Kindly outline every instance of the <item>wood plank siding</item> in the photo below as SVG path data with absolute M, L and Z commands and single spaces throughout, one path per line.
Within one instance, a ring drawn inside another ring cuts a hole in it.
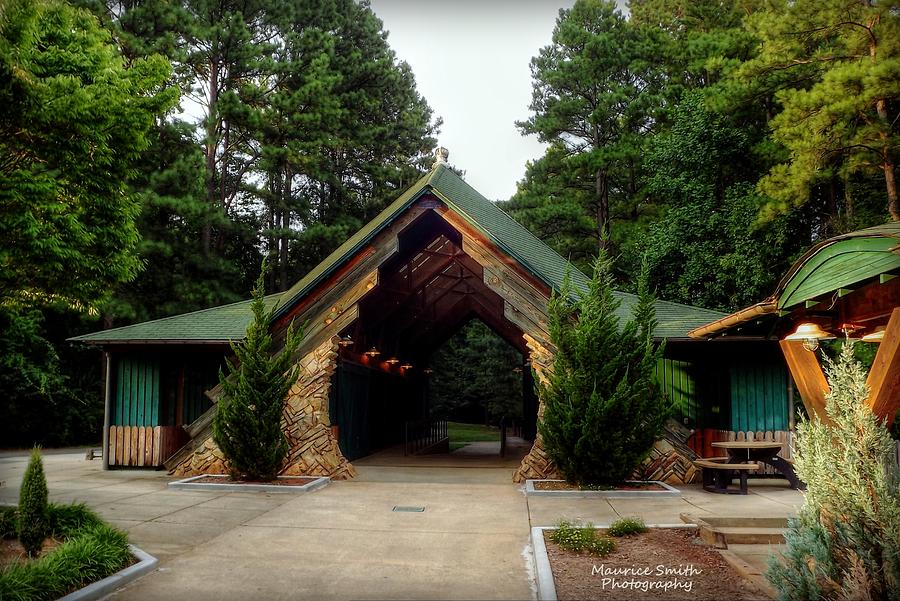
M 110 427 L 108 456 L 110 466 L 147 467 L 156 467 L 161 466 L 164 460 L 170 456 L 183 445 L 187 437 L 182 428 L 173 426 L 129 426 L 115 425 Z
M 218 369 L 223 357 L 213 353 L 206 355 L 186 354 L 130 353 L 116 356 L 113 363 L 112 397 L 109 436 L 109 465 L 116 466 L 151 467 L 161 466 L 188 438 L 183 426 L 192 422 L 210 408 L 211 402 L 204 393 L 218 382 Z

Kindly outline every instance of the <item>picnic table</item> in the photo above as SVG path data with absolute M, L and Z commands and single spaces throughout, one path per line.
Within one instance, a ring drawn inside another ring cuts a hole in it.
M 724 441 L 710 443 L 713 447 L 725 449 L 728 455 L 728 460 L 725 464 L 742 464 L 754 462 L 761 462 L 771 466 L 784 475 L 790 484 L 791 488 L 805 490 L 805 485 L 796 475 L 793 469 L 792 463 L 778 455 L 783 443 L 772 441 Z

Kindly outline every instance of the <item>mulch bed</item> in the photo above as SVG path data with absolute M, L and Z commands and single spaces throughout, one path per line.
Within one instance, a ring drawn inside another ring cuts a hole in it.
M 0 567 L 4 567 L 16 563 L 26 563 L 29 559 L 25 550 L 18 539 L 13 538 L 0 540 Z M 62 544 L 63 542 L 52 538 L 48 538 L 43 542 L 41 551 L 38 557 L 42 557 Z
M 318 479 L 317 477 L 281 477 L 272 481 L 244 480 L 238 480 L 234 479 L 230 476 L 204 476 L 204 477 L 191 481 L 191 483 L 242 485 L 240 484 L 255 485 L 299 486 L 308 484 Z
M 767 596 L 738 574 L 715 550 L 696 541 L 694 530 L 680 529 L 652 529 L 643 534 L 616 538 L 617 550 L 604 557 L 577 554 L 563 549 L 545 537 L 547 550 L 553 573 L 558 599 L 623 600 L 664 599 L 699 601 L 704 600 L 737 600 L 768 599 Z M 668 583 L 669 588 L 662 588 L 652 583 Z
M 608 486 L 586 487 L 581 486 L 562 481 L 553 481 L 539 480 L 534 483 L 535 490 L 552 490 L 581 491 L 585 490 L 610 491 L 667 491 L 665 488 L 656 483 L 650 482 L 629 482 Z

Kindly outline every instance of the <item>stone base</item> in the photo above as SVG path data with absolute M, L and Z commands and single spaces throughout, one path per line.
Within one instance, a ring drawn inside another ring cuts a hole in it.
M 515 483 L 523 483 L 529 480 L 554 479 L 563 479 L 554 463 L 544 451 L 540 437 L 537 438 L 531 450 L 524 459 L 512 478 Z
M 289 442 L 289 452 L 279 475 L 292 476 L 328 476 L 334 480 L 348 479 L 358 475 L 353 466 L 343 455 L 331 427 L 328 411 L 328 400 L 331 377 L 335 370 L 338 350 L 336 339 L 331 339 L 302 358 L 299 363 L 300 371 L 297 381 L 288 394 L 282 417 L 282 427 Z M 207 440 L 193 453 L 172 469 L 169 473 L 180 477 L 229 473 L 227 462 L 211 436 L 207 435 Z
M 655 443 L 649 455 L 635 472 L 635 477 L 644 480 L 656 480 L 671 484 L 690 484 L 700 481 L 701 475 L 701 470 L 694 466 L 693 459 L 678 451 L 668 440 L 662 439 Z

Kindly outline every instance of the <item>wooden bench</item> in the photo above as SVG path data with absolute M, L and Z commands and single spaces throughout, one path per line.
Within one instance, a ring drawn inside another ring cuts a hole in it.
M 703 482 L 703 488 L 709 492 L 733 494 L 748 494 L 747 474 L 751 471 L 755 471 L 759 469 L 758 463 L 727 463 L 729 457 L 713 457 L 699 459 L 694 461 L 695 466 L 702 468 Z M 740 490 L 730 489 L 729 485 L 736 475 L 740 481 Z

